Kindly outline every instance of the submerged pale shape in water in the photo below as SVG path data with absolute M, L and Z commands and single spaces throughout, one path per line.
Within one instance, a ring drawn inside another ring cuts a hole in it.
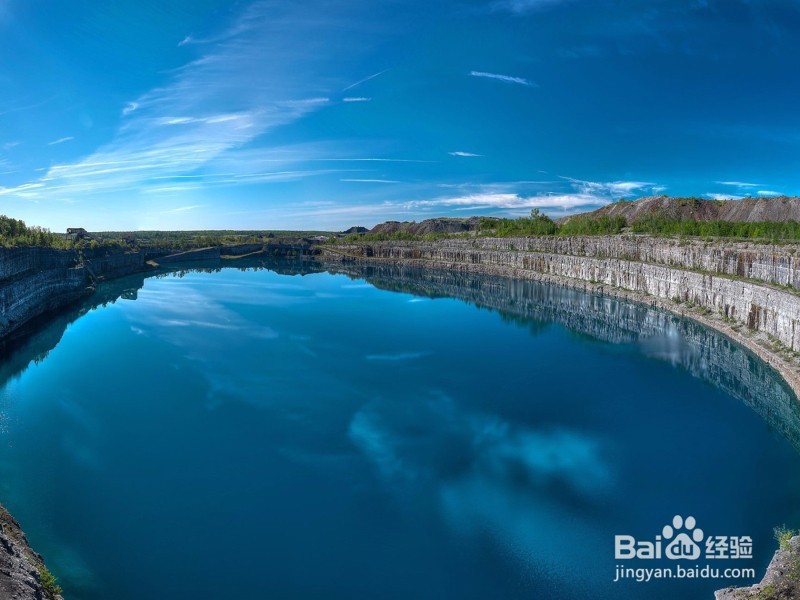
M 640 306 L 528 282 L 382 269 L 365 270 L 366 281 L 321 272 L 292 277 L 269 270 L 225 270 L 146 279 L 141 276 L 106 284 L 99 294 L 123 299 L 73 320 L 78 313 L 62 316 L 5 360 L 0 413 L 0 494 L 73 598 L 400 597 L 640 598 L 709 597 L 710 590 L 745 581 L 615 582 L 614 534 L 654 535 L 676 514 L 692 514 L 705 530 L 753 536 L 755 557 L 747 564 L 761 572 L 772 554 L 771 527 L 798 521 L 798 417 L 795 399 L 774 373 L 727 339 L 691 323 Z M 47 357 L 25 369 L 28 360 L 51 348 Z

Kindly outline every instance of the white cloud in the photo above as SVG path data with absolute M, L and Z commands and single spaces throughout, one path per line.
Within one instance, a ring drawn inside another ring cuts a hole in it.
M 347 103 L 362 102 L 368 102 L 372 100 L 372 98 L 368 97 L 346 97 L 342 100 Z
M 66 136 L 68 137 L 63 137 L 48 143 L 49 146 L 57 145 L 70 141 L 74 139 L 74 137 L 70 136 Z
M 761 190 L 757 191 L 757 196 L 778 196 L 783 195 L 781 192 L 769 190 Z
M 130 102 L 123 108 L 122 112 L 122 116 L 126 116 L 132 113 L 137 110 L 139 106 L 137 102 Z
M 409 201 L 405 205 L 410 209 L 429 207 L 443 207 L 467 210 L 505 209 L 532 209 L 532 208 L 565 210 L 583 206 L 589 206 L 608 203 L 596 196 L 588 194 L 560 194 L 528 196 L 522 196 L 515 193 L 477 193 L 462 196 L 450 197 L 443 197 L 430 200 Z
M 705 196 L 713 200 L 740 200 L 744 196 L 721 193 L 706 193 Z
M 716 181 L 717 184 L 733 186 L 740 187 L 759 187 L 763 185 L 763 184 L 743 182 L 737 181 Z
M 633 195 L 633 194 L 640 195 L 648 191 L 655 192 L 657 187 L 663 190 L 663 187 L 650 182 L 632 181 L 595 182 L 566 177 L 561 178 L 572 183 L 581 193 L 606 197 L 610 199 L 616 199 L 620 196 Z
M 452 152 L 449 152 L 450 155 L 460 157 L 480 157 L 483 155 L 468 152 L 460 151 L 456 151 Z
M 469 74 L 474 77 L 488 78 L 504 82 L 518 84 L 530 87 L 539 87 L 536 83 L 532 82 L 525 78 L 480 71 L 471 71 Z

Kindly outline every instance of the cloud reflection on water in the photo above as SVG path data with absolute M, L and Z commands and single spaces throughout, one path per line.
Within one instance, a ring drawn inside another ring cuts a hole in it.
M 420 486 L 432 488 L 444 520 L 456 534 L 467 536 L 488 535 L 509 554 L 529 567 L 536 565 L 550 577 L 567 577 L 576 560 L 591 562 L 574 543 L 575 539 L 592 540 L 591 545 L 602 544 L 602 533 L 587 515 L 586 505 L 602 505 L 614 483 L 614 470 L 605 458 L 608 442 L 575 429 L 557 428 L 535 429 L 514 425 L 496 416 L 462 408 L 452 398 L 440 393 L 434 393 L 429 396 L 375 400 L 362 407 L 354 416 L 349 427 L 349 436 L 356 446 L 375 467 L 388 488 L 397 492 Z

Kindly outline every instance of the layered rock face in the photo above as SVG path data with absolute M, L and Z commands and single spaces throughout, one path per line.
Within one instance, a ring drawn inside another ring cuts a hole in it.
M 219 260 L 221 255 L 219 246 L 206 248 L 198 249 L 162 256 L 156 259 L 159 264 L 172 264 L 176 263 L 200 261 Z
M 96 278 L 109 278 L 118 277 L 141 271 L 145 268 L 144 255 L 140 252 L 118 252 L 114 253 L 101 253 L 94 255 L 88 252 L 85 256 L 84 263 L 92 276 Z
M 0 286 L 0 334 L 7 335 L 17 329 L 31 319 L 47 311 L 64 305 L 90 293 L 92 289 L 84 267 L 50 269 L 34 273 Z
M 138 252 L 98 250 L 87 250 L 80 254 L 74 250 L 59 250 L 47 248 L 0 248 L 0 339 L 6 338 L 17 331 L 30 320 L 47 312 L 66 305 L 92 293 L 96 281 L 130 274 L 144 269 L 144 256 Z
M 240 257 L 255 253 L 273 256 L 302 256 L 317 253 L 318 249 L 306 240 L 278 240 L 264 244 L 246 244 L 204 248 L 175 253 L 172 249 L 151 248 L 144 251 L 131 251 L 103 248 L 82 251 L 32 247 L 0 248 L 0 341 L 18 332 L 30 320 L 47 312 L 66 305 L 92 293 L 97 282 L 143 271 L 148 268 L 147 261 L 154 260 L 163 265 L 171 265 L 193 262 L 214 263 L 225 257 Z
M 678 268 L 759 280 L 768 283 L 800 289 L 800 245 L 775 245 L 744 242 L 707 242 L 699 240 L 674 240 L 632 235 L 616 236 L 582 236 L 570 237 L 550 236 L 534 238 L 482 238 L 474 240 L 451 240 L 448 244 L 462 245 L 488 250 L 504 250 L 547 253 L 600 258 L 612 257 L 626 260 L 664 265 Z
M 674 241 L 631 236 L 627 237 L 598 237 L 453 240 L 434 242 L 378 242 L 367 244 L 339 245 L 332 249 L 332 255 L 339 254 L 341 260 L 355 259 L 382 260 L 462 271 L 473 271 L 536 279 L 543 275 L 601 284 L 651 297 L 697 306 L 775 338 L 792 351 L 800 350 L 800 295 L 761 282 L 800 284 L 799 266 L 788 248 L 778 248 L 767 245 L 733 245 L 703 246 L 702 241 L 685 244 Z
M 0 248 L 0 282 L 9 280 L 25 274 L 47 269 L 68 268 L 76 266 L 79 258 L 77 252 L 37 247 L 22 247 L 20 248 Z
M 72 301 L 90 292 L 88 276 L 85 269 L 79 265 L 79 257 L 77 252 L 32 247 L 34 248 L 0 248 L 0 337 L 5 337 L 32 318 L 47 311 Z

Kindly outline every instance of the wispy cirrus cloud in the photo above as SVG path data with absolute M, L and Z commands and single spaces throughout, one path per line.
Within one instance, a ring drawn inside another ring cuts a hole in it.
M 16 195 L 23 198 L 31 197 L 31 194 L 35 194 L 38 189 L 44 187 L 44 184 L 40 183 L 28 183 L 10 187 L 0 187 L 0 196 L 7 195 Z
M 27 111 L 44 106 L 57 98 L 57 96 L 52 96 L 43 100 L 27 103 L 15 103 L 10 106 L 0 106 L 0 116 L 14 113 Z M 0 2 L 0 8 L 2 8 L 2 2 Z
M 191 39 L 202 52 L 197 58 L 174 71 L 168 83 L 147 92 L 125 104 L 117 133 L 110 141 L 78 161 L 50 166 L 41 178 L 0 190 L 4 195 L 38 199 L 52 198 L 61 200 L 86 195 L 112 197 L 121 192 L 136 194 L 150 190 L 171 192 L 190 191 L 206 185 L 230 185 L 313 176 L 334 170 L 298 168 L 307 156 L 283 156 L 275 166 L 294 165 L 294 169 L 264 169 L 263 155 L 269 153 L 245 149 L 274 128 L 293 122 L 330 104 L 329 98 L 320 95 L 317 79 L 325 76 L 341 57 L 319 51 L 329 33 L 329 24 L 319 19 L 307 19 L 301 7 L 262 0 L 250 4 L 231 27 L 217 36 L 218 43 L 202 45 L 202 41 Z M 163 178 L 177 178 L 188 175 L 197 177 L 192 184 L 183 181 L 164 186 Z M 317 40 L 314 44 L 295 44 L 296 36 Z M 279 49 L 283 60 L 273 60 Z M 64 138 L 53 143 L 63 143 L 72 138 Z M 346 24 L 355 29 L 358 23 Z
M 365 102 L 369 102 L 373 99 L 369 97 L 344 97 L 342 102 L 350 103 Z
M 572 184 L 582 193 L 612 200 L 616 199 L 620 196 L 635 195 L 640 195 L 647 192 L 652 192 L 663 191 L 663 187 L 650 182 L 636 181 L 625 181 L 599 182 L 583 180 L 567 177 L 560 177 Z
M 722 185 L 732 186 L 746 188 L 762 187 L 764 184 L 735 181 L 716 181 L 715 183 Z
M 16 173 L 17 169 L 13 167 L 13 166 L 7 159 L 0 158 L 0 175 L 6 175 Z
M 72 136 L 66 136 L 68 137 L 63 137 L 50 142 L 47 144 L 50 146 L 58 145 L 72 140 L 75 138 Z
M 398 180 L 378 179 L 367 179 L 345 178 L 340 179 L 341 182 L 364 183 L 373 183 L 394 184 L 402 183 Z
M 773 196 L 779 196 L 784 194 L 781 192 L 770 190 L 759 190 L 756 192 L 758 196 L 766 197 Z
M 449 152 L 450 155 L 458 157 L 481 157 L 482 155 L 469 152 L 461 151 L 452 151 L 454 152 Z
M 525 78 L 500 74 L 474 70 L 469 73 L 470 76 L 481 78 L 486 78 L 501 81 L 507 83 L 517 84 L 529 87 L 539 87 L 537 84 Z
M 388 68 L 383 70 L 375 73 L 355 82 L 355 83 L 349 85 L 342 90 L 347 91 L 354 88 L 359 86 L 369 81 L 382 75 L 388 71 Z
M 410 209 L 428 207 L 453 208 L 459 210 L 516 209 L 551 209 L 561 211 L 580 207 L 597 205 L 599 201 L 597 197 L 587 194 L 546 194 L 531 196 L 524 196 L 514 193 L 478 193 L 461 196 L 451 197 L 443 197 L 430 200 L 411 201 L 405 204 Z
M 186 206 L 183 206 L 163 211 L 161 212 L 164 214 L 174 214 L 186 212 L 198 209 L 203 207 L 206 205 L 190 205 Z
M 400 163 L 431 163 L 435 161 L 417 159 L 389 158 L 385 157 L 320 157 L 309 159 L 316 161 L 339 162 L 377 162 Z

